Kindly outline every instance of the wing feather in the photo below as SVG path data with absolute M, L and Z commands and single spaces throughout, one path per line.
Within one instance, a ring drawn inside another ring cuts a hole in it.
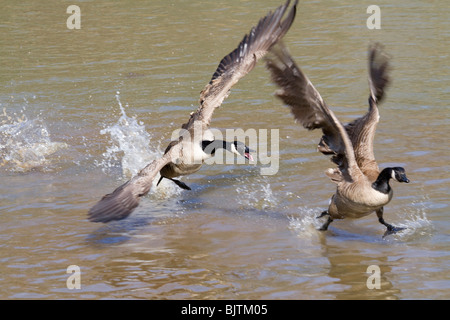
M 350 138 L 355 152 L 356 161 L 364 174 L 368 176 L 370 180 L 375 180 L 379 173 L 379 168 L 376 162 L 373 147 L 374 140 L 376 129 L 379 119 L 378 103 L 384 99 L 386 89 L 391 81 L 389 75 L 390 67 L 389 62 L 389 58 L 384 51 L 380 44 L 376 43 L 369 47 L 368 56 L 369 82 L 370 95 L 369 96 L 369 108 L 367 113 L 363 116 L 347 124 L 345 127 Z
M 168 163 L 177 158 L 182 144 L 173 144 L 173 145 L 162 157 L 152 162 L 144 168 L 134 177 L 114 190 L 112 193 L 106 195 L 91 208 L 88 213 L 88 219 L 93 222 L 109 222 L 115 220 L 120 220 L 128 217 L 139 204 L 141 197 L 147 194 L 150 190 L 154 179 L 161 169 Z
M 382 45 L 378 43 L 373 43 L 369 48 L 369 79 L 370 95 L 373 100 L 378 103 L 382 101 L 385 96 L 385 91 L 391 81 L 390 76 L 389 78 L 390 67 L 389 63 L 390 57 L 385 53 Z
M 223 58 L 220 62 L 210 81 L 205 87 L 200 94 L 200 105 L 196 112 L 192 114 L 188 122 L 182 126 L 185 129 L 189 129 L 192 125 L 194 121 L 201 120 L 204 128 L 208 128 L 215 109 L 220 106 L 229 93 L 230 89 L 243 77 L 253 69 L 257 61 L 267 53 L 270 48 L 286 34 L 294 20 L 296 12 L 296 7 L 298 0 L 296 0 L 286 18 L 282 21 L 283 16 L 290 4 L 290 0 L 287 0 L 285 4 L 276 9 L 273 13 L 271 12 L 261 19 L 257 25 L 245 36 L 236 49 Z
M 270 72 L 273 82 L 280 87 L 274 94 L 279 98 L 289 107 L 296 121 L 309 130 L 318 129 L 322 129 L 323 134 L 323 139 L 326 144 L 326 150 L 319 150 L 324 153 L 333 155 L 332 160 L 337 163 L 341 172 L 346 180 L 350 181 L 356 178 L 361 172 L 356 163 L 351 142 L 343 126 L 334 114 L 328 107 L 319 93 L 309 79 L 296 64 L 285 46 L 280 42 L 270 50 L 272 55 L 266 59 L 266 66 Z

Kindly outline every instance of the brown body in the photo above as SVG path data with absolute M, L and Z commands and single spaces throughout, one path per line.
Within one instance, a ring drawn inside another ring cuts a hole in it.
M 359 218 L 370 214 L 380 209 L 389 203 L 393 195 L 392 188 L 388 194 L 384 194 L 376 190 L 371 187 L 371 182 L 367 180 L 361 179 L 353 183 L 342 182 L 337 186 L 335 196 L 334 194 L 328 209 L 328 213 L 332 219 Z

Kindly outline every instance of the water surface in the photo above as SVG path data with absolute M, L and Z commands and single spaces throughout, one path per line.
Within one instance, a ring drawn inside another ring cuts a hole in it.
M 366 112 L 368 95 L 366 50 L 371 41 L 381 41 L 392 58 L 393 82 L 380 109 L 381 117 L 375 142 L 375 153 L 381 167 L 396 165 L 405 167 L 411 184 L 394 184 L 395 196 L 385 210 L 386 221 L 408 228 L 404 233 L 386 237 L 374 214 L 355 221 L 335 221 L 326 233 L 315 231 L 321 222 L 314 218 L 326 207 L 335 187 L 323 173 L 332 163 L 315 149 L 321 132 L 309 132 L 295 124 L 287 109 L 273 97 L 274 88 L 262 63 L 236 85 L 222 107 L 215 112 L 212 125 L 222 130 L 230 128 L 279 130 L 279 171 L 271 176 L 260 175 L 260 163 L 203 166 L 200 172 L 183 179 L 194 190 L 182 191 L 166 180 L 151 192 L 128 219 L 106 225 L 87 222 L 87 211 L 100 197 L 114 189 L 162 153 L 172 134 L 197 107 L 199 93 L 210 79 L 221 58 L 235 48 L 246 32 L 264 15 L 282 3 L 275 1 L 140 1 L 81 1 L 81 30 L 67 30 L 67 2 L 42 1 L 38 6 L 32 1 L 6 1 L 0 13 L 0 244 L 0 297 L 4 299 L 36 298 L 48 299 L 449 299 L 449 269 L 449 122 L 449 7 L 442 1 L 400 1 L 395 4 L 381 0 L 382 30 L 369 30 L 366 26 L 368 4 L 351 1 L 301 1 L 296 20 L 284 39 L 294 57 L 342 121 L 350 121 Z M 81 290 L 69 290 L 66 285 L 69 265 L 78 265 L 81 271 Z M 381 269 L 380 289 L 367 289 L 367 270 L 373 264 Z

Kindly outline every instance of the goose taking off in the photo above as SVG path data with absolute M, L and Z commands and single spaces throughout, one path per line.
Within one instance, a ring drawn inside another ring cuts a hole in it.
M 374 136 L 379 118 L 378 103 L 383 99 L 385 90 L 390 80 L 388 76 L 389 66 L 388 59 L 379 44 L 375 44 L 369 47 L 369 108 L 367 113 L 344 127 L 325 103 L 319 93 L 304 73 L 298 67 L 282 43 L 280 43 L 271 49 L 272 56 L 266 59 L 266 66 L 270 72 L 272 80 L 280 87 L 274 94 L 288 105 L 296 121 L 308 130 L 322 129 L 323 135 L 317 149 L 324 154 L 331 155 L 331 160 L 339 167 L 326 170 L 326 175 L 337 184 L 337 191 L 332 197 L 328 210 L 323 212 L 320 217 L 329 216 L 327 221 L 320 230 L 327 230 L 328 226 L 334 219 L 357 218 L 376 212 L 379 222 L 386 226 L 388 232 L 395 232 L 401 230 L 385 222 L 383 218 L 383 209 L 391 200 L 393 192 L 389 184 L 390 179 L 400 182 L 409 182 L 404 169 L 400 167 L 386 168 L 380 172 L 374 156 L 373 147 Z
M 161 171 L 161 177 L 172 180 L 179 186 L 185 189 L 190 189 L 184 183 L 173 178 L 183 175 L 191 174 L 199 170 L 205 159 L 212 156 L 217 148 L 224 148 L 234 153 L 250 158 L 249 151 L 246 146 L 236 142 L 231 143 L 214 140 L 209 129 L 210 123 L 214 110 L 222 104 L 223 100 L 227 97 L 232 86 L 253 69 L 257 61 L 265 55 L 272 46 L 286 34 L 295 19 L 297 0 L 283 21 L 282 19 L 290 4 L 289 0 L 285 4 L 280 6 L 274 12 L 270 12 L 245 36 L 236 49 L 223 58 L 209 82 L 200 94 L 200 105 L 196 112 L 192 113 L 187 123 L 183 124 L 179 139 L 170 143 L 162 157 L 152 162 L 144 168 L 133 178 L 119 187 L 111 193 L 106 195 L 89 210 L 88 217 L 91 222 L 107 222 L 126 218 L 138 205 L 141 197 L 148 193 L 157 174 Z

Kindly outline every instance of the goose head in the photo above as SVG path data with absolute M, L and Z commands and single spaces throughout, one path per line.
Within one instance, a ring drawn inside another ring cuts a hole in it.
M 405 169 L 401 167 L 394 167 L 389 169 L 391 169 L 391 178 L 396 181 L 399 182 L 409 183 L 410 181 L 407 177 L 405 171 Z
M 253 161 L 253 158 L 250 152 L 253 151 L 247 146 L 243 143 L 239 141 L 235 140 L 234 142 L 230 144 L 230 151 L 235 154 L 242 156 L 251 161 Z
M 411 181 L 407 177 L 404 168 L 400 167 L 389 167 L 382 170 L 378 177 L 376 181 L 372 183 L 372 187 L 376 190 L 382 193 L 387 194 L 392 190 L 389 184 L 389 180 L 392 179 L 398 182 L 403 182 L 408 183 Z
M 225 141 L 221 140 L 213 140 L 211 141 L 207 140 L 203 140 L 201 146 L 204 153 L 208 157 L 215 155 L 216 150 L 222 148 L 230 152 L 243 157 L 252 161 L 254 160 L 251 154 L 252 150 L 242 142 L 236 140 L 232 142 Z

